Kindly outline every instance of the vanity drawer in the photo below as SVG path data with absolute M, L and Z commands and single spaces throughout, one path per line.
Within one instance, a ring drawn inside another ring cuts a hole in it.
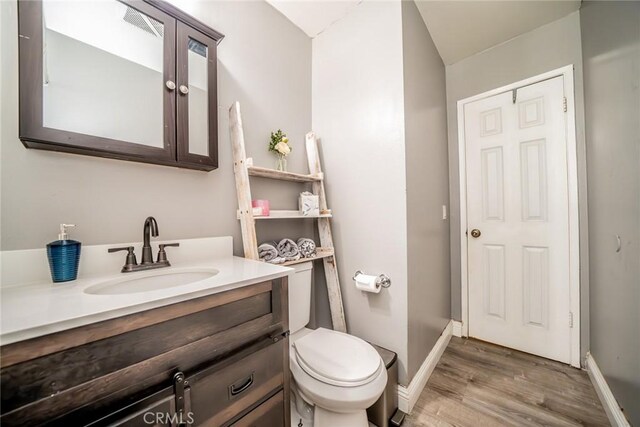
M 284 401 L 284 392 L 280 391 L 275 395 L 233 424 L 229 427 L 278 427 L 282 426 L 285 418 L 284 415 L 285 408 Z
M 202 371 L 188 378 L 190 390 L 190 408 L 194 415 L 196 425 L 220 426 L 247 410 L 275 391 L 282 389 L 284 382 L 284 350 L 288 351 L 288 339 L 283 339 L 279 341 L 219 368 L 213 367 L 209 370 Z

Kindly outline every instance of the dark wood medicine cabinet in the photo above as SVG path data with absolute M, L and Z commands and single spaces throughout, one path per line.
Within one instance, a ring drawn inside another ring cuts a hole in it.
M 160 0 L 108 0 L 97 2 L 34 0 L 18 0 L 19 33 L 19 84 L 20 118 L 19 137 L 26 147 L 208 171 L 218 168 L 217 129 L 217 45 L 224 36 L 170 4 Z

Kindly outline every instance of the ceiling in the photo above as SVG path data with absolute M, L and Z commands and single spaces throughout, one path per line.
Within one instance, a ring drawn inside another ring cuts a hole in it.
M 565 16 L 570 13 L 579 9 L 581 0 L 539 1 L 415 1 L 440 54 L 445 64 L 449 65 L 477 53 Z
M 501 1 L 469 0 L 415 0 L 418 8 L 445 64 L 451 64 L 567 15 L 580 8 L 581 0 L 535 0 L 521 1 L 517 0 Z M 332 24 L 345 16 L 363 1 L 376 1 L 375 0 L 266 0 L 313 39 Z
M 341 19 L 345 16 L 355 7 L 364 0 L 269 0 L 265 0 L 301 29 L 310 37 L 315 37 L 335 22 Z

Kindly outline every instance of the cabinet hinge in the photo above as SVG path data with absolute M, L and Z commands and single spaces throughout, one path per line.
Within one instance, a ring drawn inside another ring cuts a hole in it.
M 574 324 L 573 316 L 573 312 L 570 311 L 569 314 L 569 327 L 572 328 L 573 328 Z
M 186 378 L 183 372 L 177 372 L 173 378 L 173 384 L 175 400 L 175 412 L 174 417 L 176 421 L 176 425 L 183 426 L 189 426 L 192 424 L 190 410 L 191 403 L 190 400 L 190 391 L 189 382 Z
M 567 98 L 565 97 L 563 97 L 563 111 L 566 112 L 567 112 Z

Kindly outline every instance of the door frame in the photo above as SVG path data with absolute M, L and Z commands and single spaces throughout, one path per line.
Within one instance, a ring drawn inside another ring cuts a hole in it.
M 562 76 L 567 107 L 566 120 L 567 157 L 569 218 L 569 262 L 570 304 L 573 326 L 570 330 L 570 358 L 572 366 L 580 368 L 580 246 L 579 223 L 577 146 L 574 76 L 574 66 L 572 64 L 473 96 L 457 101 L 458 135 L 459 169 L 461 268 L 461 298 L 462 336 L 469 337 L 468 266 L 468 255 L 466 183 L 466 152 L 464 110 L 466 104 L 556 77 Z M 567 322 L 571 321 L 568 313 Z

